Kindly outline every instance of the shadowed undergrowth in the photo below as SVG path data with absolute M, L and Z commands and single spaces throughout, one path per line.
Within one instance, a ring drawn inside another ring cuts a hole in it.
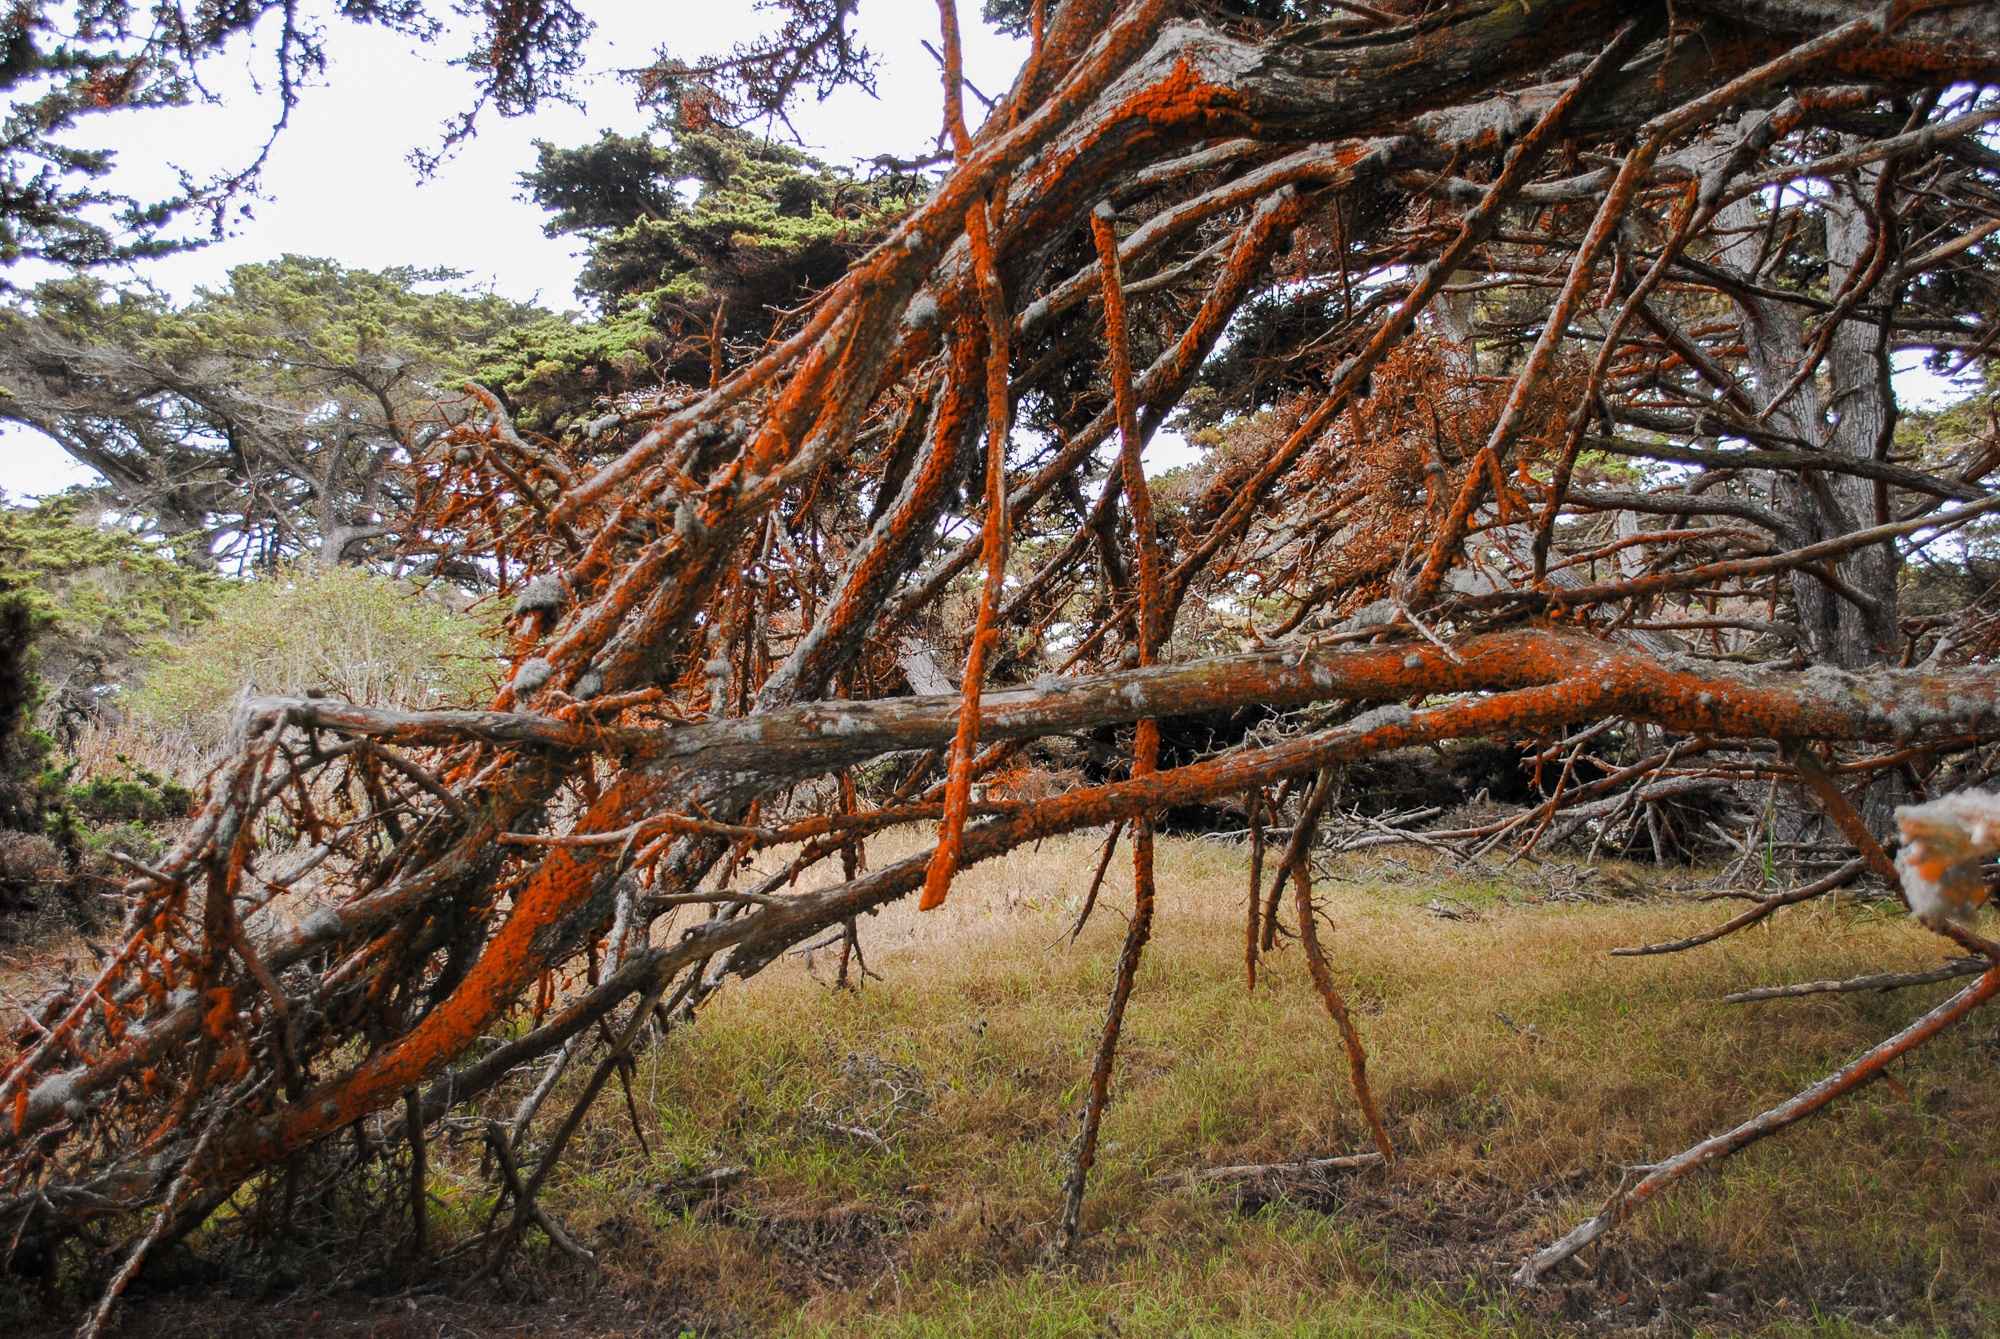
M 269 1246 L 255 1270 L 200 1271 L 198 1245 L 132 1301 L 125 1332 L 179 1335 L 307 1325 L 328 1333 L 760 1334 L 813 1335 L 1405 1334 L 1990 1332 L 2000 1288 L 1991 1257 L 2000 1233 L 1999 1018 L 1979 1015 L 1854 1100 L 1687 1183 L 1532 1296 L 1509 1296 L 1498 1280 L 1521 1256 L 1596 1209 L 1626 1166 L 1673 1152 L 1790 1094 L 1911 1019 L 1954 987 L 1728 1006 L 1717 997 L 1750 986 L 1932 965 L 1936 942 L 1892 913 L 1859 903 L 1777 915 L 1762 929 L 1678 957 L 1611 959 L 1611 946 L 1668 938 L 1727 917 L 1728 907 L 1673 896 L 1574 901 L 1533 870 L 1467 880 L 1411 859 L 1343 862 L 1322 882 L 1330 945 L 1402 1158 L 1393 1171 L 1211 1191 L 1170 1179 L 1186 1169 L 1358 1152 L 1369 1146 L 1331 1029 L 1294 946 L 1266 959 L 1257 992 L 1242 989 L 1242 848 L 1183 839 L 1162 842 L 1159 923 L 1128 1022 L 1079 1259 L 1065 1271 L 1041 1263 L 1123 918 L 1115 883 L 1075 948 L 1059 942 L 1087 883 L 1097 847 L 1075 838 L 968 871 L 940 913 L 895 907 L 860 928 L 873 978 L 860 991 L 829 989 L 838 949 L 786 964 L 714 998 L 696 1025 L 641 1054 L 626 1098 L 612 1085 L 544 1198 L 603 1264 L 597 1287 L 539 1235 L 499 1279 L 451 1297 L 482 1255 L 450 1253 L 482 1225 L 493 1194 L 474 1139 L 431 1148 L 431 1264 L 414 1262 L 404 1223 L 363 1224 L 349 1249 Z M 895 833 L 870 852 L 880 862 L 917 840 Z

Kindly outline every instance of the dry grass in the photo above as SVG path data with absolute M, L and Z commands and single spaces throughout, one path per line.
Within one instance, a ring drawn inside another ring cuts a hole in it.
M 1534 1335 L 1558 1333 L 1988 1333 L 1998 1317 L 2000 1019 L 1985 1016 L 1833 1112 L 1685 1184 L 1617 1237 L 1612 1247 L 1530 1299 L 1510 1299 L 1496 1280 L 1524 1251 L 1589 1214 L 1628 1164 L 1673 1151 L 1795 1090 L 1931 1005 L 1952 987 L 1730 1007 L 1713 1002 L 1733 988 L 1937 962 L 1936 940 L 1866 906 L 1781 913 L 1768 928 L 1674 958 L 1610 959 L 1605 950 L 1714 923 L 1728 910 L 1674 899 L 1585 904 L 1547 900 L 1536 883 L 1458 881 L 1411 861 L 1345 865 L 1324 885 L 1337 967 L 1361 1022 L 1403 1161 L 1396 1168 L 1270 1198 L 1192 1191 L 1147 1178 L 1194 1167 L 1356 1151 L 1367 1146 L 1332 1034 L 1295 949 L 1276 955 L 1254 995 L 1241 986 L 1242 848 L 1179 839 L 1162 842 L 1160 920 L 1131 1014 L 1080 1261 L 1060 1272 L 1038 1263 L 1123 920 L 1116 886 L 1075 948 L 1058 944 L 1097 854 L 1079 837 L 967 872 L 939 914 L 897 906 L 862 926 L 870 966 L 884 976 L 858 992 L 829 990 L 794 958 L 722 993 L 694 1028 L 642 1055 L 633 1084 L 649 1151 L 643 1151 L 614 1088 L 573 1147 L 549 1201 L 606 1261 L 606 1292 L 579 1308 L 580 1276 L 537 1237 L 511 1285 L 571 1299 L 574 1327 L 544 1314 L 538 1333 L 850 1335 Z M 440 1233 L 476 1228 L 490 1199 L 471 1154 L 439 1152 Z M 524 1332 L 472 1319 L 458 1302 L 394 1309 L 407 1334 Z M 682 1195 L 677 1178 L 724 1164 L 749 1170 L 723 1194 Z M 135 1309 L 133 1333 L 176 1333 L 186 1298 Z M 1440 920 L 1423 908 L 1441 897 L 1475 910 L 1476 919 Z M 899 834 L 875 844 L 878 861 L 915 844 Z M 610 1296 L 622 1321 L 591 1322 Z
M 875 980 L 859 993 L 831 991 L 790 962 L 717 999 L 696 1029 L 644 1057 L 635 1084 L 653 1153 L 641 1154 L 619 1104 L 603 1104 L 555 1204 L 609 1249 L 625 1283 L 663 1289 L 708 1322 L 740 1318 L 789 1333 L 1094 1334 L 1113 1316 L 1131 1333 L 1470 1333 L 1649 1323 L 1662 1311 L 1732 1330 L 1848 1320 L 1966 1325 L 1995 1296 L 2000 1174 L 1991 1020 L 1937 1046 L 1912 1071 L 1677 1192 L 1625 1233 L 1588 1278 L 1521 1308 L 1492 1288 L 1496 1268 L 1593 1210 L 1625 1165 L 1675 1150 L 1799 1088 L 1951 989 L 1731 1007 L 1712 1002 L 1732 988 L 1936 962 L 1934 938 L 1861 906 L 1783 915 L 1769 929 L 1675 958 L 1609 959 L 1610 946 L 1684 933 L 1728 913 L 1688 902 L 1537 905 L 1533 886 L 1449 881 L 1412 863 L 1354 866 L 1325 886 L 1342 981 L 1361 1017 L 1404 1162 L 1395 1172 L 1314 1189 L 1266 1206 L 1149 1183 L 1150 1176 L 1193 1167 L 1355 1151 L 1368 1145 L 1325 1017 L 1295 951 L 1278 954 L 1254 996 L 1241 988 L 1242 849 L 1182 839 L 1163 844 L 1160 923 L 1135 1002 L 1089 1211 L 1090 1249 L 1072 1273 L 1037 1269 L 1122 921 L 1115 895 L 1074 949 L 1056 944 L 1086 883 L 1096 848 L 1075 838 L 968 872 L 940 914 L 895 907 L 863 927 Z M 752 1169 L 738 1191 L 706 1204 L 656 1189 L 686 1171 L 721 1163 Z M 1477 920 L 1439 920 L 1422 908 L 1442 896 L 1477 910 Z M 885 1150 L 832 1126 L 875 1129 Z
M 92 722 L 83 724 L 56 757 L 57 765 L 72 766 L 74 775 L 82 781 L 97 776 L 120 777 L 140 770 L 169 778 L 198 792 L 215 762 L 214 752 L 203 747 L 184 732 L 160 731 L 127 715 L 114 723 Z
M 156 646 L 139 686 L 122 700 L 138 731 L 154 734 L 159 749 L 203 755 L 213 765 L 244 695 L 323 692 L 355 702 L 421 709 L 482 703 L 495 686 L 494 615 L 456 612 L 440 588 L 430 592 L 356 568 L 300 565 L 255 581 L 232 584 L 215 597 L 213 615 L 174 643 Z

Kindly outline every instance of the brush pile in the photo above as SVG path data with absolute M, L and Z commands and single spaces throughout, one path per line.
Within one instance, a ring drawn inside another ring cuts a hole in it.
M 408 1159 L 420 1237 L 424 1140 L 477 1127 L 509 1206 L 486 1235 L 495 1259 L 531 1224 L 584 1253 L 535 1200 L 586 1108 L 622 1075 L 633 1047 L 799 945 L 824 945 L 858 978 L 861 918 L 894 898 L 946 899 L 956 871 L 1051 834 L 1115 824 L 1130 846 L 1138 899 L 1107 1015 L 1056 1246 L 1073 1242 L 1132 980 L 1149 936 L 1153 817 L 1175 806 L 1230 802 L 1248 816 L 1260 872 L 1245 896 L 1247 971 L 1288 917 L 1339 1032 L 1384 1159 L 1361 1043 L 1314 927 L 1311 857 L 1346 763 L 1451 740 L 1498 740 L 1526 758 L 1527 804 L 1438 834 L 1378 819 L 1370 832 L 1506 856 L 1557 838 L 1675 858 L 1730 846 L 1739 872 L 1783 854 L 1797 870 L 1716 933 L 1868 879 L 1893 890 L 1891 811 L 1988 776 L 2000 744 L 2000 592 L 1979 585 L 2000 451 L 1991 423 L 1915 432 L 1898 419 L 1899 372 L 1986 369 L 2000 333 L 2000 158 L 1982 135 L 2000 116 L 2000 13 L 1987 4 L 1500 3 L 1342 5 L 1277 22 L 1257 6 L 1073 0 L 1033 9 L 1034 57 L 974 134 L 960 105 L 955 14 L 944 0 L 947 172 L 843 277 L 705 387 L 671 387 L 549 438 L 519 431 L 499 398 L 416 453 L 406 547 L 498 574 L 517 618 L 510 679 L 486 710 L 401 712 L 319 698 L 253 701 L 184 841 L 155 867 L 130 864 L 123 925 L 97 965 L 22 1020 L 0 1086 L 0 1221 L 16 1268 L 80 1253 L 108 1281 L 96 1325 L 149 1254 L 218 1215 L 248 1233 L 392 1156 Z M 1965 922 L 1984 885 L 1959 877 L 1937 929 L 1989 963 L 1939 1015 L 1884 1045 L 1897 1056 L 2000 991 L 1995 949 Z M 1661 1164 L 1593 1220 L 1598 1236 L 1664 1184 L 1875 1075 L 1874 1054 L 1724 1146 Z M 1007 798 L 1037 740 L 1109 739 L 1114 760 L 1057 794 Z M 1257 724 L 1199 754 L 1161 751 L 1161 720 L 1253 710 Z M 1203 465 L 1149 482 L 1141 457 L 1170 423 L 1211 446 Z M 870 869 L 868 834 L 921 820 L 939 828 L 933 853 Z M 773 846 L 794 853 L 779 876 L 740 882 L 746 855 Z M 533 1064 L 530 1096 L 501 1113 L 495 1085 Z M 839 880 L 801 892 L 799 875 L 838 860 Z M 1524 1266 L 1526 1283 L 1580 1242 Z

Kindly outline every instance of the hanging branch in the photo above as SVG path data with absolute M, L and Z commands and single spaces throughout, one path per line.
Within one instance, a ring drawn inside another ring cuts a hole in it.
M 986 388 L 986 515 L 980 538 L 985 571 L 978 613 L 966 660 L 958 734 L 953 744 L 938 845 L 919 908 L 931 911 L 943 903 L 959 864 L 963 829 L 980 729 L 980 700 L 988 659 L 997 638 L 996 615 L 1003 591 L 1010 536 L 1006 474 L 1007 449 L 1011 434 L 1011 403 L 1008 386 L 1010 324 L 995 265 L 985 200 L 975 199 L 967 211 L 966 226 L 987 342 L 984 359 Z M 971 154 L 972 142 L 963 118 L 960 42 L 955 0 L 939 0 L 945 50 L 946 124 L 961 162 Z
M 1159 632 L 1160 566 L 1156 525 L 1150 490 L 1143 471 L 1142 448 L 1131 373 L 1126 316 L 1117 243 L 1111 226 L 1116 213 L 1102 204 L 1090 216 L 1102 276 L 1110 376 L 1119 423 L 1121 449 L 1118 472 L 1130 509 L 1139 580 L 1133 657 L 1142 668 L 1153 664 Z M 1083 1198 L 1110 1092 L 1110 1084 L 1126 1008 L 1151 930 L 1155 905 L 1154 834 L 1151 814 L 1138 814 L 1132 820 L 1134 910 L 1117 965 L 1114 984 L 1090 1078 L 1084 1111 L 1064 1189 L 1064 1204 L 1053 1249 L 1058 1258 L 1070 1254 L 1081 1234 Z M 1145 718 L 1135 723 L 1131 777 L 1138 782 L 1157 772 L 1160 740 L 1157 719 Z

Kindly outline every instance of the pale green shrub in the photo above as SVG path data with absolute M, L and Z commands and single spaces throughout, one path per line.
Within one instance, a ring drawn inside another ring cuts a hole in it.
M 246 694 L 300 695 L 312 690 L 360 703 L 418 709 L 446 706 L 483 706 L 497 684 L 496 645 L 491 624 L 405 582 L 350 568 L 296 567 L 270 577 L 226 587 L 214 599 L 215 615 L 180 641 L 167 645 L 123 704 L 142 728 L 161 735 L 179 735 L 196 748 L 210 750 L 226 736 L 236 707 Z

